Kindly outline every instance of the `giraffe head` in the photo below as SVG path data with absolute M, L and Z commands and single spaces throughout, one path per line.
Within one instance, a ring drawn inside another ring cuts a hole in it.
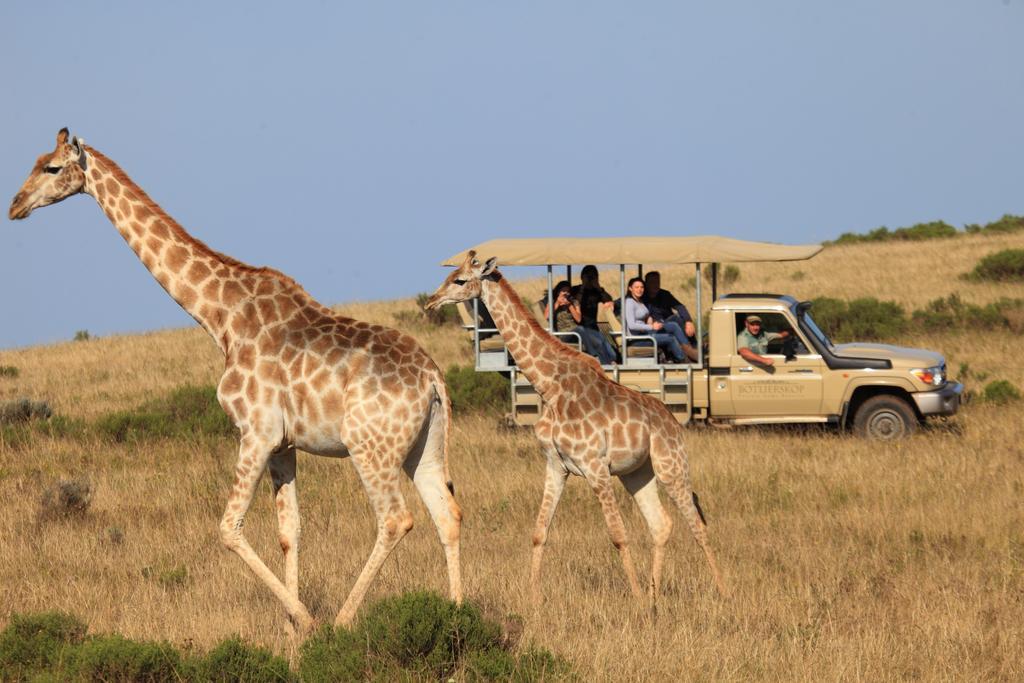
M 462 264 L 451 273 L 425 304 L 425 308 L 432 309 L 445 304 L 463 302 L 480 296 L 482 289 L 481 281 L 496 274 L 496 258 L 492 257 L 483 263 L 476 259 L 476 251 L 470 250 Z
M 85 175 L 87 160 L 83 144 L 77 137 L 68 140 L 69 133 L 67 128 L 62 128 L 57 135 L 57 144 L 54 151 L 40 156 L 28 177 L 12 201 L 8 215 L 11 220 L 25 219 L 34 209 L 61 201 L 68 197 L 82 192 L 85 184 Z

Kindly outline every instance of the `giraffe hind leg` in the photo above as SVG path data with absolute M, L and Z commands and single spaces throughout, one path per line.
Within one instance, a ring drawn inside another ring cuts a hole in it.
M 368 494 L 377 519 L 377 534 L 374 546 L 361 572 L 334 622 L 337 627 L 350 625 L 370 585 L 378 573 L 383 563 L 401 540 L 413 527 L 413 518 L 407 508 L 399 486 L 399 475 L 401 457 L 386 453 L 385 449 L 371 441 L 350 449 L 353 463 Z M 371 462 L 385 463 L 375 469 Z
M 652 606 L 656 608 L 660 587 L 666 546 L 671 535 L 672 527 L 671 517 L 667 514 L 661 502 L 653 469 L 649 460 L 643 466 L 628 474 L 621 476 L 621 480 L 628 493 L 632 496 L 645 520 L 652 539 L 652 563 L 650 591 Z
M 445 414 L 435 402 L 423 431 L 403 465 L 403 469 L 413 482 L 432 519 L 444 550 L 449 580 L 449 596 L 456 603 L 462 602 L 462 588 L 460 564 L 460 533 L 462 514 L 461 509 L 454 497 L 454 485 L 448 477 L 445 462 Z
M 294 448 L 289 448 L 281 452 L 273 454 L 268 463 L 268 469 L 271 475 L 277 515 L 279 543 L 284 556 L 285 585 L 291 595 L 297 600 L 299 599 L 298 584 L 298 558 L 300 531 L 300 517 L 296 486 L 296 452 Z M 299 625 L 289 621 L 293 635 L 298 635 L 296 628 Z
M 728 596 L 728 592 L 721 578 L 714 555 L 710 547 L 708 540 L 704 516 L 688 481 L 683 476 L 669 481 L 661 481 L 670 496 L 683 514 L 695 539 L 705 555 L 716 586 L 721 595 Z

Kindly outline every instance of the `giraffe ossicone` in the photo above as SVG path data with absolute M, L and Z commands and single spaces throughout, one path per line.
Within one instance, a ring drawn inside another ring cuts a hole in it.
M 650 588 L 651 601 L 658 600 L 665 548 L 671 532 L 671 520 L 661 504 L 658 492 L 659 482 L 678 506 L 705 555 L 716 586 L 721 594 L 727 594 L 707 539 L 706 525 L 691 484 L 681 425 L 660 401 L 618 384 L 607 377 L 596 359 L 571 347 L 547 333 L 527 310 L 516 292 L 497 269 L 494 257 L 481 264 L 472 250 L 428 300 L 429 307 L 481 298 L 517 365 L 543 399 L 544 407 L 534 428 L 547 460 L 543 498 L 534 529 L 530 584 L 535 601 L 539 599 L 541 561 L 549 527 L 569 473 L 583 477 L 599 499 L 613 544 L 619 552 L 632 592 L 641 595 L 624 526 L 612 489 L 612 477 L 618 477 L 636 502 L 653 538 L 653 557 Z
M 337 315 L 313 299 L 297 282 L 275 270 L 250 266 L 215 251 L 189 235 L 111 160 L 64 130 L 59 131 L 55 151 L 41 155 L 9 207 L 9 219 L 25 219 L 33 210 L 81 193 L 91 195 L 161 286 L 211 335 L 225 356 L 226 366 L 218 387 L 218 399 L 241 433 L 235 479 L 220 526 L 222 542 L 248 565 L 282 603 L 294 629 L 306 634 L 314 620 L 298 597 L 299 512 L 296 489 L 296 449 L 334 457 L 350 456 L 377 516 L 377 536 L 373 549 L 337 617 L 336 624 L 349 624 L 385 559 L 413 524 L 400 489 L 401 472 L 409 476 L 432 517 L 445 552 L 451 598 L 462 601 L 459 552 L 461 511 L 454 498 L 447 462 L 451 408 L 442 372 L 414 339 L 397 331 Z M 277 577 L 255 553 L 242 533 L 244 517 L 265 469 L 271 473 L 284 561 L 284 581 Z

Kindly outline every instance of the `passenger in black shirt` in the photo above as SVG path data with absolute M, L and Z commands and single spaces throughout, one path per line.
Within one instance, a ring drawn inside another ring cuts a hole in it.
M 682 328 L 689 342 L 689 346 L 683 344 L 683 350 L 691 360 L 696 361 L 697 357 L 696 346 L 696 329 L 691 317 L 685 305 L 678 301 L 669 291 L 660 288 L 660 273 L 656 271 L 649 271 L 645 277 L 645 288 L 643 302 L 647 306 L 651 316 L 657 321 L 665 323 L 676 323 Z

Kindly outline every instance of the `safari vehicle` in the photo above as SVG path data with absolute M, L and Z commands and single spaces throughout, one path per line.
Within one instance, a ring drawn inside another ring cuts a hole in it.
M 622 362 L 603 366 L 607 376 L 621 384 L 659 398 L 681 423 L 697 420 L 729 425 L 783 423 L 829 423 L 875 439 L 896 439 L 911 434 L 926 417 L 952 415 L 958 410 L 962 384 L 948 381 L 944 356 L 934 352 L 877 344 L 834 344 L 812 319 L 811 304 L 780 294 L 733 294 L 717 297 L 718 264 L 810 259 L 823 248 L 819 245 L 793 246 L 710 237 L 631 237 L 627 238 L 503 239 L 489 241 L 471 248 L 484 258 L 496 257 L 499 267 L 544 266 L 547 271 L 548 297 L 551 301 L 555 267 L 565 267 L 565 278 L 571 282 L 574 265 L 618 266 L 618 300 L 624 301 L 628 269 L 642 277 L 644 264 L 674 265 L 691 264 L 695 267 L 696 306 L 689 308 L 697 331 L 699 360 L 686 364 L 661 363 L 651 338 L 628 334 L 615 314 L 606 314 L 602 324 L 617 345 Z M 478 299 L 458 305 L 473 345 L 476 371 L 505 373 L 510 381 L 510 420 L 519 425 L 532 425 L 540 415 L 543 401 L 519 370 Z M 765 332 L 789 332 L 785 339 L 768 345 L 772 366 L 748 362 L 737 351 L 737 337 L 748 315 L 760 316 Z M 711 267 L 711 306 L 706 324 L 700 307 L 703 268 Z M 553 311 L 546 320 L 539 303 L 526 302 L 545 329 L 553 330 Z M 461 265 L 466 251 L 445 260 L 442 265 Z M 561 340 L 579 347 L 579 338 L 571 333 Z M 603 284 L 614 297 L 616 290 Z

